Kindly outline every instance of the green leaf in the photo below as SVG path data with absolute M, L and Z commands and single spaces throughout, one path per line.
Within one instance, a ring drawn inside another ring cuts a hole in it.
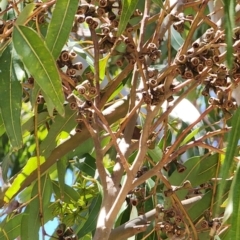
M 177 51 L 180 49 L 184 42 L 184 40 L 180 34 L 172 27 L 171 28 L 171 44 L 173 48 Z
M 44 140 L 40 145 L 40 151 L 41 155 L 43 155 L 47 158 L 53 149 L 56 147 L 57 143 L 57 136 L 63 131 L 70 132 L 76 125 L 75 116 L 76 118 L 76 111 L 72 111 L 69 107 L 68 104 L 65 108 L 65 117 L 63 118 L 60 116 L 59 115 L 55 117 L 54 122 L 54 123 L 51 127 L 47 136 Z
M 0 66 L 0 86 L 1 84 L 0 93 L 1 98 L 0 105 L 0 109 L 3 122 L 8 136 L 12 146 L 14 150 L 21 148 L 22 144 L 22 136 L 20 116 L 21 116 L 21 110 L 22 88 L 20 81 L 25 77 L 25 73 L 23 70 L 23 66 L 20 61 L 17 57 L 16 52 L 12 48 L 12 44 L 7 46 L 7 47 L 0 58 L 1 63 Z
M 240 126 L 240 120 L 239 122 L 240 114 L 240 108 L 238 108 L 236 112 L 234 114 L 231 121 L 232 127 L 232 128 L 228 137 L 227 144 L 228 142 L 226 153 L 225 155 L 225 159 L 220 171 L 220 176 L 223 180 L 220 185 L 218 195 L 218 197 L 222 197 L 221 196 L 225 187 L 226 181 L 224 181 L 228 178 L 231 171 L 231 169 L 234 163 L 233 159 L 235 154 L 237 145 L 240 137 L 240 130 L 239 132 Z
M 120 17 L 119 27 L 118 28 L 117 36 L 120 36 L 124 31 L 132 15 L 135 10 L 139 0 L 123 0 L 122 3 L 122 13 Z
M 80 238 L 84 236 L 88 233 L 92 231 L 96 228 L 96 224 L 99 212 L 101 205 L 102 199 L 101 194 L 97 194 L 99 195 L 95 198 L 93 200 L 89 208 L 89 215 L 87 220 L 84 225 L 81 229 L 78 234 L 79 239 Z
M 28 4 L 27 4 L 18 16 L 15 23 L 18 25 L 25 25 L 26 20 L 30 17 L 33 12 L 33 11 L 36 6 L 36 4 L 34 3 L 30 3 Z
M 109 55 L 108 55 L 103 58 L 99 60 L 99 71 L 100 69 L 99 74 L 99 76 L 101 80 L 103 80 L 105 76 L 105 72 L 107 64 L 109 57 Z
M 64 191 L 65 181 L 65 177 L 67 165 L 67 159 L 64 157 L 62 157 L 62 158 L 58 160 L 56 164 L 57 164 L 58 180 L 60 191 L 61 199 L 64 199 Z
M 187 135 L 181 143 L 180 146 L 182 146 L 189 142 L 192 138 L 200 132 L 201 128 L 202 127 L 199 127 L 195 129 Z
M 170 177 L 169 180 L 172 185 L 179 186 L 183 184 L 186 180 L 190 181 L 193 187 L 195 187 L 199 185 L 208 181 L 215 176 L 217 163 L 218 163 L 218 154 L 214 154 L 207 157 L 203 157 L 201 158 L 198 156 L 190 158 L 184 165 L 186 169 L 183 173 L 179 174 L 176 170 Z M 177 194 L 180 198 L 180 199 L 184 199 L 187 192 L 187 190 L 181 190 L 177 192 Z
M 0 226 L 0 238 L 1 240 L 5 240 L 16 239 L 20 234 L 21 221 L 22 221 L 23 214 L 17 214 L 19 215 L 15 215 L 14 217 L 3 221 Z
M 162 0 L 153 0 L 153 2 L 163 9 L 165 9 L 163 4 Z
M 2 136 L 5 132 L 6 131 L 5 128 L 2 117 L 1 112 L 0 113 L 0 136 Z
M 73 188 L 66 184 L 64 184 L 64 202 L 68 203 L 77 202 L 80 198 L 80 196 L 77 191 L 73 189 Z M 62 200 L 62 197 L 60 191 L 59 183 L 56 181 L 52 181 L 52 183 L 53 189 L 55 193 L 57 198 Z
M 224 3 L 224 10 L 225 16 L 224 14 L 225 20 L 225 28 L 226 34 L 227 52 L 226 59 L 228 67 L 230 68 L 232 67 L 233 59 L 233 46 L 232 48 L 233 42 L 233 31 L 235 24 L 235 5 L 236 5 L 235 1 L 229 0 L 225 0 Z
M 90 154 L 86 153 L 87 154 L 84 154 L 80 160 L 80 163 L 76 164 L 76 167 L 82 171 L 83 172 L 92 177 L 96 176 L 95 175 L 96 167 L 96 161 Z
M 55 61 L 53 57 L 47 48 L 42 40 L 35 31 L 27 27 L 23 26 L 19 26 L 15 25 L 13 32 L 13 42 L 17 53 L 18 53 L 29 72 L 34 78 L 37 83 L 40 87 L 48 96 L 51 100 L 55 106 L 56 110 L 62 115 L 64 115 L 64 106 L 63 108 L 64 97 L 62 89 L 61 81 Z
M 4 201 L 7 203 L 17 194 L 21 186 L 21 185 L 25 180 L 33 171 L 37 169 L 37 157 L 31 157 L 28 161 L 27 163 L 22 170 L 17 176 L 14 180 L 11 186 L 6 190 L 4 198 Z M 40 164 L 42 164 L 45 162 L 45 158 L 41 156 L 40 157 Z
M 57 59 L 64 45 L 68 39 L 73 23 L 76 11 L 77 11 L 79 1 L 77 0 L 58 0 L 56 3 L 53 13 L 52 18 L 49 25 L 46 37 L 46 44 L 55 59 Z
M 231 188 L 232 196 L 230 205 L 231 203 L 232 207 L 232 214 L 230 220 L 231 225 L 230 230 L 230 238 L 228 239 L 238 239 L 240 235 L 240 227 L 239 229 L 240 221 L 240 190 L 239 186 L 240 178 L 240 164 L 238 163 L 237 169 Z

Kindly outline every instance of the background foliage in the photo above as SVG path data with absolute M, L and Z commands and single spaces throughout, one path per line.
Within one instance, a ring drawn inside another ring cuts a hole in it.
M 239 97 L 238 88 L 240 68 L 239 48 L 240 44 L 239 5 L 233 1 L 209 1 L 113 0 L 81 1 L 77 0 L 13 1 L 2 0 L 0 18 L 0 134 L 1 180 L 0 203 L 1 210 L 0 227 L 0 239 L 122 239 L 239 239 L 239 232 L 239 159 Z

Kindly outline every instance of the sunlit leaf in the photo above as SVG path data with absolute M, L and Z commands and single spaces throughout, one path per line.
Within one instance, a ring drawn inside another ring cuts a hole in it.
M 105 76 L 105 72 L 107 64 L 109 57 L 109 55 L 108 55 L 103 58 L 99 60 L 99 76 L 101 80 L 103 80 Z
M 63 118 L 60 116 L 59 115 L 55 117 L 54 122 L 54 123 L 51 127 L 47 136 L 44 140 L 40 145 L 40 149 L 41 155 L 43 155 L 46 157 L 48 157 L 52 150 L 56 147 L 57 143 L 57 136 L 63 131 L 70 132 L 76 125 L 75 116 L 76 118 L 76 111 L 72 111 L 69 107 L 70 106 L 66 106 L 65 109 L 65 117 Z
M 16 239 L 20 234 L 20 230 L 22 218 L 24 214 L 24 213 L 22 214 L 18 214 L 16 215 L 12 218 L 2 221 L 0 225 L 0 238 L 1 240 L 5 240 Z
M 126 27 L 129 22 L 131 16 L 135 10 L 139 0 L 123 0 L 122 2 L 122 6 L 123 5 L 121 10 L 123 14 L 122 13 L 120 17 L 120 21 L 119 23 L 117 35 L 120 36 L 122 34 Z
M 73 22 L 78 5 L 79 1 L 77 0 L 58 0 L 56 3 L 53 13 L 52 18 L 49 25 L 46 37 L 46 44 L 55 59 L 58 57 L 64 45 L 67 41 L 69 36 L 69 34 L 72 28 Z
M 60 190 L 61 199 L 64 199 L 64 191 L 65 181 L 65 177 L 67 165 L 67 159 L 64 157 L 62 157 L 62 158 L 58 160 L 56 164 L 57 164 L 58 181 Z
M 64 187 L 64 199 L 62 199 L 62 198 L 58 182 L 56 181 L 52 181 L 52 183 L 53 189 L 55 193 L 57 198 L 60 199 L 64 200 L 64 202 L 68 203 L 77 202 L 80 198 L 80 194 L 79 196 L 78 192 L 68 185 L 65 184 Z
M 13 41 L 16 51 L 19 55 L 28 70 L 40 87 L 48 96 L 51 100 L 55 106 L 56 110 L 62 115 L 64 115 L 64 108 L 63 106 L 64 98 L 62 90 L 61 81 L 54 59 L 42 40 L 37 33 L 30 28 L 23 26 L 19 26 L 15 25 L 13 32 Z
M 30 3 L 26 5 L 18 16 L 15 23 L 19 25 L 25 25 L 26 20 L 30 17 L 31 17 L 31 13 L 32 14 L 34 9 L 36 6 L 36 4 L 34 3 Z
M 37 169 L 37 157 L 31 157 L 28 161 L 27 163 L 22 170 L 17 176 L 14 180 L 12 184 L 7 190 L 5 193 L 4 200 L 5 202 L 9 202 L 18 192 L 21 186 L 24 181 L 33 171 Z M 40 164 L 42 164 L 45 162 L 45 158 L 41 156 L 40 159 Z
M 227 143 L 228 143 L 226 152 L 225 157 L 225 159 L 220 171 L 220 177 L 225 180 L 223 181 L 221 181 L 221 182 L 218 194 L 219 198 L 222 195 L 224 187 L 225 187 L 226 181 L 224 181 L 228 178 L 231 171 L 232 167 L 234 163 L 233 158 L 236 152 L 236 148 L 240 137 L 240 130 L 239 132 L 240 126 L 240 120 L 239 122 L 240 114 L 240 108 L 238 108 L 234 114 L 231 121 L 232 125 L 232 128 L 230 133 L 228 136 Z
M 22 144 L 22 137 L 20 117 L 21 113 L 22 88 L 20 81 L 25 77 L 25 73 L 23 70 L 23 66 L 17 56 L 15 51 L 12 49 L 12 45 L 8 45 L 8 46 L 5 50 L 0 58 L 1 63 L 0 66 L 0 86 L 1 84 L 0 93 L 1 98 L 0 105 L 0 109 L 3 122 L 8 136 L 14 150 L 21 148 Z
M 235 5 L 236 5 L 235 1 L 229 0 L 225 0 L 224 3 L 224 8 L 225 16 L 224 14 L 225 19 L 224 20 L 226 35 L 227 51 L 226 60 L 229 68 L 231 68 L 233 63 L 233 46 L 232 48 L 233 42 L 233 30 L 235 26 L 235 17 L 234 19 L 235 13 Z
M 96 198 L 94 198 L 89 209 L 89 215 L 87 220 L 84 225 L 79 232 L 78 235 L 79 238 L 83 237 L 83 236 L 92 231 L 96 228 L 96 224 L 98 215 L 100 208 L 102 200 L 102 198 L 100 194 L 98 194 Z

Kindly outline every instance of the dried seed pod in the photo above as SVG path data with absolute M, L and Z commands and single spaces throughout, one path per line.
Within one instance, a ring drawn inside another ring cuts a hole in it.
M 209 104 L 215 106 L 219 106 L 220 104 L 220 103 L 219 99 L 212 97 L 210 97 L 208 101 Z
M 176 74 L 183 75 L 186 67 L 184 64 L 180 64 L 182 65 L 178 65 L 174 70 Z
M 56 61 L 59 68 L 63 68 L 65 65 L 65 63 L 59 59 L 56 60 L 58 61 Z
M 92 106 L 92 102 L 88 100 L 87 100 L 80 105 L 80 109 L 85 109 L 93 107 Z
M 219 56 L 215 55 L 212 57 L 214 63 L 219 63 L 220 59 Z
M 166 190 L 164 191 L 164 195 L 165 197 L 169 197 L 173 195 L 174 191 L 171 189 Z
M 63 50 L 60 55 L 60 60 L 64 62 L 66 62 L 70 60 L 69 53 L 68 51 L 64 50 Z
M 215 33 L 213 28 L 209 28 L 211 29 L 207 29 L 205 33 L 204 35 L 203 33 L 202 39 L 204 42 L 209 43 L 214 37 Z
M 152 78 L 157 77 L 158 73 L 158 71 L 159 70 L 155 69 L 148 68 L 148 72 L 147 73 L 149 78 Z
M 85 20 L 88 25 L 92 25 L 94 21 L 92 17 L 93 16 L 87 16 L 85 19 Z
M 107 26 L 106 26 L 102 28 L 102 32 L 104 35 L 108 35 L 110 32 L 110 28 Z
M 96 29 L 98 26 L 98 22 L 97 21 L 93 21 L 93 22 L 90 26 L 91 29 Z
M 151 99 L 150 95 L 146 92 L 143 92 L 142 95 L 144 101 L 147 105 L 151 104 L 152 99 Z
M 33 83 L 34 85 L 34 78 L 32 76 L 27 79 L 28 83 L 32 85 Z
M 175 217 L 176 213 L 173 209 L 168 209 L 170 210 L 166 210 L 165 213 L 168 218 L 172 218 Z
M 201 64 L 197 64 L 199 65 L 196 67 L 197 72 L 200 73 L 204 70 L 204 65 L 200 63 Z
M 128 43 L 130 44 L 127 44 L 126 51 L 129 53 L 134 52 L 136 50 L 136 46 L 132 43 Z
M 133 14 L 135 17 L 140 16 L 142 16 L 142 12 L 138 9 L 136 9 Z
M 75 18 L 78 23 L 83 23 L 85 20 L 85 15 L 83 14 L 79 14 L 75 15 Z
M 41 95 L 40 94 L 37 98 L 37 104 L 43 104 L 45 101 L 43 96 Z
M 90 87 L 88 91 L 90 95 L 92 95 L 93 96 L 97 94 L 97 90 L 96 87 Z
M 77 13 L 80 14 L 85 14 L 89 9 L 89 4 L 82 4 L 79 6 L 78 7 Z
M 72 68 L 67 68 L 66 73 L 67 75 L 71 76 L 75 76 L 76 74 L 76 69 Z
M 193 70 L 187 69 L 186 69 L 182 77 L 188 79 L 192 79 L 194 76 L 193 72 L 191 71 Z
M 91 84 L 89 80 L 85 80 L 80 84 L 83 86 L 88 90 L 91 86 Z
M 90 71 L 88 72 L 86 72 L 85 75 L 88 80 L 90 80 L 87 82 L 91 83 L 89 81 L 95 80 L 94 79 L 94 73 Z
M 187 56 L 184 54 L 180 55 L 177 59 L 176 57 L 175 61 L 177 64 L 182 64 L 186 63 L 187 59 Z
M 214 66 L 213 65 L 213 61 L 210 57 L 209 59 L 205 59 L 204 62 L 205 66 L 210 67 Z
M 152 88 L 156 86 L 157 86 L 158 83 L 156 79 L 152 78 L 153 79 L 149 79 L 148 83 L 151 88 Z
M 116 16 L 111 10 L 108 14 L 108 17 L 110 21 L 113 21 L 116 17 Z
M 70 51 L 69 53 L 69 57 L 71 61 L 72 60 L 77 57 L 77 55 L 74 51 Z
M 137 206 L 138 204 L 138 199 L 134 198 L 131 198 L 130 200 L 130 204 L 133 206 Z
M 192 65 L 193 66 L 195 67 L 199 65 L 200 61 L 201 60 L 197 57 L 193 57 L 193 59 L 192 57 L 190 61 Z
M 77 87 L 76 85 L 76 88 L 79 93 L 79 94 L 84 95 L 86 92 L 86 87 L 82 85 L 78 85 Z
M 77 123 L 82 123 L 83 121 L 83 117 L 80 112 L 79 114 L 78 112 L 78 114 L 75 120 Z
M 156 45 L 157 44 L 150 42 L 152 43 L 149 43 L 147 47 L 147 51 L 151 53 L 156 50 L 158 49 Z
M 175 22 L 173 25 L 173 27 L 177 32 L 182 33 L 184 30 L 184 22 L 182 19 L 181 21 Z
M 77 103 L 73 101 L 71 102 L 69 102 L 69 106 L 71 110 L 76 110 L 78 107 Z
M 63 236 L 64 233 L 66 229 L 66 225 L 62 223 L 58 225 L 56 232 L 57 236 Z
M 100 7 L 97 8 L 97 13 L 99 17 L 102 17 L 106 12 L 104 8 Z
M 123 65 L 123 63 L 124 59 L 120 58 L 116 61 L 116 65 L 119 67 L 122 67 Z
M 114 19 L 111 23 L 111 25 L 113 28 L 117 28 L 119 24 L 119 20 Z
M 108 0 L 99 0 L 99 6 L 102 7 L 106 7 L 108 2 L 106 1 Z
M 174 101 L 174 97 L 172 96 L 171 96 L 167 98 L 167 102 L 171 102 Z
M 176 161 L 173 161 L 173 162 L 177 169 L 178 173 L 181 173 L 185 171 L 186 169 L 186 167 L 182 164 Z
M 83 64 L 80 62 L 76 62 L 78 63 L 73 64 L 73 68 L 77 70 L 82 70 L 83 68 Z

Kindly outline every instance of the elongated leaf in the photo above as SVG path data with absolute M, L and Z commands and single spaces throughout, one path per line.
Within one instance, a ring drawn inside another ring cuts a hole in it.
M 69 36 L 70 31 L 71 31 L 75 15 L 78 5 L 79 1 L 77 0 L 58 0 L 56 3 L 52 18 L 49 25 L 46 37 L 46 44 L 55 59 L 57 59 L 61 51 Z
M 220 176 L 223 180 L 220 185 L 218 195 L 219 199 L 220 198 L 223 192 L 223 190 L 225 187 L 226 182 L 225 180 L 229 177 L 230 171 L 232 167 L 234 162 L 233 159 L 236 149 L 240 136 L 240 130 L 239 132 L 240 126 L 240 120 L 239 122 L 240 114 L 240 108 L 238 108 L 234 115 L 232 119 L 232 128 L 230 133 L 228 136 L 228 143 L 224 162 L 221 168 L 220 175 Z
M 183 45 L 184 41 L 184 40 L 180 34 L 172 27 L 171 28 L 171 44 L 174 49 L 178 51 L 181 46 Z
M 28 161 L 27 163 L 22 170 L 14 180 L 12 184 L 7 190 L 5 193 L 4 200 L 7 203 L 17 194 L 21 186 L 21 185 L 24 181 L 33 171 L 37 169 L 37 158 L 35 157 L 31 157 Z M 41 164 L 45 162 L 45 158 L 44 157 L 40 157 L 40 162 Z
M 40 87 L 48 96 L 51 100 L 55 106 L 56 110 L 62 115 L 64 115 L 64 108 L 63 106 L 64 98 L 62 90 L 61 81 L 55 62 L 51 54 L 38 34 L 28 27 L 15 25 L 13 32 L 13 40 L 14 46 L 17 52 L 30 73 L 34 78 L 37 83 Z
M 138 3 L 138 0 L 123 0 L 122 2 L 123 6 L 122 9 L 122 13 L 120 17 L 119 27 L 118 30 L 117 35 L 120 36 L 123 32 L 125 29 L 129 21 L 131 16 L 135 10 Z
M 232 48 L 233 42 L 233 31 L 235 24 L 234 18 L 235 14 L 235 5 L 236 5 L 235 1 L 229 0 L 225 0 L 224 3 L 225 21 L 224 20 L 225 26 L 226 35 L 227 49 L 227 56 L 226 58 L 229 69 L 230 68 L 232 67 L 233 59 L 233 46 Z
M 65 117 L 63 118 L 59 116 L 56 116 L 54 123 L 51 127 L 47 136 L 44 140 L 40 146 L 40 153 L 46 157 L 48 157 L 52 150 L 56 147 L 57 143 L 57 136 L 63 131 L 70 132 L 76 125 L 75 117 L 76 115 L 76 111 L 72 111 L 69 107 L 70 106 L 66 106 L 65 111 Z
M 26 20 L 30 17 L 33 11 L 36 6 L 36 4 L 34 3 L 30 3 L 28 4 L 27 4 L 18 16 L 16 21 L 15 23 L 19 25 L 25 25 Z
M 65 181 L 65 177 L 67 165 L 67 161 L 66 157 L 64 157 L 60 159 L 57 162 L 57 168 L 58 176 L 58 180 L 60 191 L 61 199 L 64 199 L 64 191 Z
M 96 169 L 96 161 L 91 155 L 87 153 L 88 154 L 84 154 L 80 160 L 80 163 L 76 164 L 77 169 L 78 168 L 85 173 L 92 177 L 94 177 Z
M 105 75 L 105 72 L 107 64 L 109 57 L 109 55 L 108 55 L 103 58 L 99 60 L 99 70 L 100 68 L 99 76 L 101 80 L 103 80 Z
M 232 215 L 230 219 L 231 224 L 230 231 L 230 239 L 238 239 L 240 235 L 240 230 L 239 226 L 240 222 L 240 189 L 238 183 L 239 185 L 240 179 L 240 164 L 238 164 L 237 170 L 235 176 L 234 175 L 234 180 L 231 188 L 232 194 L 231 205 L 232 203 Z
M 24 214 L 18 214 L 12 218 L 6 221 L 6 220 L 1 223 L 0 228 L 0 239 L 3 240 L 16 239 L 20 234 L 20 228 L 23 215 Z
M 2 134 L 5 133 L 5 128 L 1 114 L 1 111 L 0 114 L 0 136 L 4 135 Z
M 80 196 L 77 191 L 76 191 L 71 187 L 68 185 L 64 184 L 64 202 L 68 203 L 77 202 L 80 198 Z M 57 198 L 60 199 L 61 199 L 61 195 L 59 185 L 57 181 L 52 181 L 52 183 L 53 189 L 55 193 Z
M 22 137 L 20 117 L 21 113 L 21 109 L 22 87 L 19 81 L 23 79 L 25 75 L 23 70 L 23 66 L 17 56 L 15 52 L 12 48 L 12 44 L 7 46 L 0 59 L 1 62 L 0 67 L 0 86 L 1 84 L 0 93 L 1 98 L 0 103 L 0 108 L 3 122 L 8 136 L 12 146 L 14 150 L 21 148 L 22 144 Z
M 101 206 L 102 198 L 100 194 L 95 198 L 94 198 L 91 204 L 88 218 L 84 225 L 81 229 L 78 234 L 79 239 L 80 238 L 84 236 L 88 233 L 92 231 L 96 228 L 96 224 L 99 211 Z

